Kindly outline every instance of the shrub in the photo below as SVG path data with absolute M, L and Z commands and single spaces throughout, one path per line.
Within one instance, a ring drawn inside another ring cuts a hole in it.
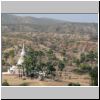
M 70 86 L 80 86 L 80 84 L 78 83 L 73 83 L 71 82 L 67 85 Z
M 7 72 L 7 67 L 3 66 L 2 68 L 2 72 Z
M 73 53 L 77 53 L 78 51 L 76 47 L 74 50 L 73 48 Z
M 26 78 L 24 77 L 21 79 L 26 80 Z
M 88 64 L 82 63 L 78 66 L 80 66 L 81 71 L 86 72 L 90 72 L 91 70 L 91 68 Z
M 91 85 L 96 86 L 98 86 L 98 67 L 96 67 L 92 69 L 89 74 L 90 74 L 91 78 Z
M 28 86 L 28 83 L 22 83 L 18 86 Z
M 9 86 L 9 84 L 6 79 L 2 84 L 2 86 Z
M 81 75 L 85 73 L 86 73 L 86 72 L 80 69 L 74 69 L 73 72 L 77 74 Z

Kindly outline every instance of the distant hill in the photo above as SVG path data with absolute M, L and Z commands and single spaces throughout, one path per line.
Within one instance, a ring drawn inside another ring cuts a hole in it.
M 37 18 L 29 16 L 25 16 L 21 17 L 23 16 L 18 16 L 11 14 L 3 14 L 1 15 L 2 17 L 2 23 L 5 24 L 40 24 L 38 25 L 43 24 L 49 24 L 62 23 L 63 21 L 53 19 L 47 18 Z
M 87 34 L 97 36 L 98 31 L 98 27 L 97 23 L 81 23 L 71 22 L 59 20 L 47 18 L 38 18 L 27 16 L 21 17 L 23 16 L 18 16 L 11 14 L 3 14 L 1 15 L 2 29 L 2 33 L 11 32 L 51 32 L 69 34 L 76 34 L 74 33 L 81 34 Z

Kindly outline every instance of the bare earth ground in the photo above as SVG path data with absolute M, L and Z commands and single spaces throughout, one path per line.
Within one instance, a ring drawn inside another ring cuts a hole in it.
M 8 80 L 6 81 L 8 82 L 10 86 L 19 86 L 24 83 L 25 84 L 27 84 L 27 86 L 67 86 L 68 83 L 72 82 L 76 83 L 75 82 L 77 83 L 78 81 L 81 85 L 82 86 L 89 86 L 90 82 L 90 80 L 88 79 L 67 79 L 64 81 L 59 82 L 57 81 L 40 81 L 37 79 L 31 79 L 27 78 L 26 80 L 21 79 L 17 76 L 8 74 L 2 74 L 2 82 L 4 82 L 4 80 Z

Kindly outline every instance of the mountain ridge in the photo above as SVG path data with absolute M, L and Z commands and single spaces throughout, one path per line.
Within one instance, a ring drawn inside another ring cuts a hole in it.
M 1 16 L 2 32 L 2 33 L 17 32 L 46 32 L 44 33 L 52 32 L 57 33 L 74 34 L 78 33 L 76 34 L 82 34 L 97 35 L 98 31 L 98 24 L 96 23 L 88 23 L 74 22 L 64 21 L 58 20 L 47 18 L 39 18 L 28 16 L 18 16 L 10 14 L 2 14 Z

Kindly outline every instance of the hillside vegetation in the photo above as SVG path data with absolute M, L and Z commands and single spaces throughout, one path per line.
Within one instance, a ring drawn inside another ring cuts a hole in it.
M 36 65 L 32 65 L 32 69 L 44 71 L 44 70 L 49 71 L 51 71 L 48 76 L 52 77 L 52 79 L 57 78 L 49 75 L 54 75 L 54 73 L 55 73 L 57 77 L 61 80 L 65 81 L 69 79 L 70 81 L 76 78 L 76 82 L 78 78 L 78 83 L 80 83 L 79 79 L 81 78 L 82 82 L 84 83 L 86 79 L 90 80 L 92 76 L 93 76 L 92 84 L 91 82 L 84 85 L 90 85 L 90 84 L 94 85 L 96 84 L 97 86 L 97 79 L 95 84 L 95 82 L 94 81 L 95 77 L 91 73 L 95 67 L 96 69 L 98 65 L 98 27 L 97 23 L 77 23 L 52 19 L 46 18 L 25 17 L 16 16 L 11 14 L 2 14 L 1 19 L 2 17 L 2 61 L 3 71 L 7 71 L 7 68 L 12 65 L 15 65 L 17 62 L 22 48 L 22 44 L 24 43 L 26 52 L 31 55 L 32 61 L 34 61 Z M 34 57 L 38 58 L 34 60 L 33 59 Z M 38 54 L 34 56 L 33 57 L 34 54 Z M 26 59 L 27 61 L 27 56 Z

